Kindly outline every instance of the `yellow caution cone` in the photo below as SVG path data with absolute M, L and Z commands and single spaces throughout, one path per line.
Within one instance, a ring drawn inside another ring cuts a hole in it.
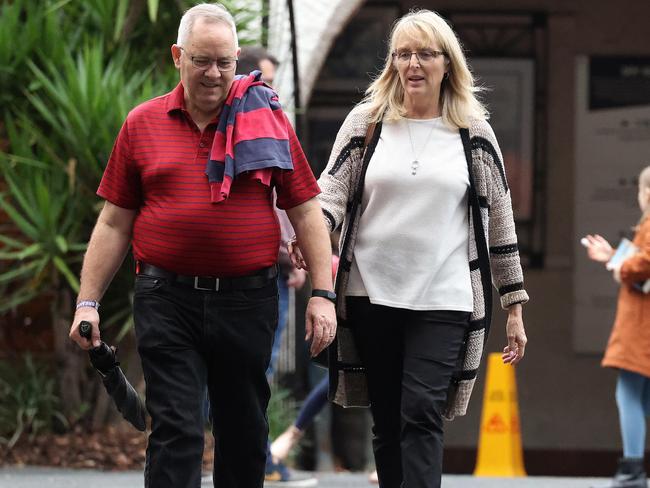
M 515 368 L 502 362 L 500 353 L 490 353 L 488 359 L 487 378 L 485 387 L 480 429 L 477 462 L 474 475 L 484 477 L 508 477 L 527 476 L 524 467 L 515 376 Z

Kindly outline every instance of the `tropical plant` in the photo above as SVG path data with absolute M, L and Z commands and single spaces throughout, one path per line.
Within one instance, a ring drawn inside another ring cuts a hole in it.
M 44 57 L 53 59 L 57 58 L 64 46 L 61 40 L 59 26 L 55 17 L 47 14 L 47 10 L 38 2 L 31 0 L 15 0 L 11 1 L 3 1 L 0 7 L 0 116 L 2 120 L 9 113 L 22 109 L 24 98 L 21 91 L 30 83 L 30 73 L 27 67 L 27 62 L 32 59 L 37 51 Z
M 269 437 L 275 439 L 294 421 L 297 410 L 295 400 L 292 396 L 291 390 L 285 387 L 275 385 L 272 389 L 272 393 L 267 410 L 267 415 L 269 426 Z
M 88 397 L 87 377 L 82 366 L 86 360 L 79 349 L 72 346 L 67 336 L 83 253 L 101 204 L 94 194 L 118 131 L 128 111 L 142 101 L 170 90 L 177 82 L 178 76 L 170 60 L 169 47 L 175 40 L 178 21 L 183 10 L 198 2 L 178 0 L 13 0 L 2 2 L 0 9 L 0 189 L 0 314 L 36 297 L 48 299 L 50 309 L 62 411 L 72 420 L 83 403 L 97 401 Z M 124 266 L 101 304 L 103 329 L 113 326 L 112 339 L 118 340 L 131 329 L 130 302 L 132 298 L 132 271 Z M 242 32 L 241 43 L 250 42 L 257 33 L 253 27 L 260 13 L 254 8 L 241 8 L 239 1 L 224 2 L 232 10 Z
M 82 359 L 78 350 L 70 347 L 66 333 L 71 315 L 71 304 L 79 288 L 78 277 L 86 241 L 98 214 L 99 206 L 87 203 L 95 201 L 94 192 L 116 135 L 128 110 L 154 94 L 152 81 L 148 77 L 150 70 L 133 72 L 128 69 L 128 51 L 122 51 L 107 60 L 101 39 L 86 46 L 75 57 L 65 52 L 56 64 L 51 60 L 43 61 L 41 68 L 29 60 L 33 82 L 25 94 L 30 109 L 18 113 L 14 119 L 7 117 L 5 125 L 12 154 L 0 154 L 0 163 L 7 189 L 0 194 L 0 207 L 8 216 L 17 232 L 15 236 L 0 235 L 0 242 L 5 246 L 0 252 L 0 259 L 12 264 L 7 270 L 0 269 L 0 283 L 11 284 L 10 298 L 0 304 L 0 313 L 38 295 L 48 296 L 51 301 L 51 317 L 54 334 L 55 355 L 60 364 L 61 389 L 64 411 L 70 415 L 82 400 L 84 375 L 79 372 Z M 106 303 L 105 327 L 121 321 L 124 331 L 129 324 L 130 293 L 119 293 Z M 118 288 L 129 291 L 130 287 L 128 273 L 124 271 L 115 279 L 124 283 Z M 168 87 L 159 87 L 156 94 L 164 92 Z
M 47 365 L 37 362 L 29 355 L 25 355 L 21 365 L 11 364 L 7 361 L 0 362 L 0 397 L 4 398 L 0 405 L 0 444 L 5 444 L 10 450 L 21 437 L 26 434 L 31 437 L 43 430 L 49 430 L 54 421 L 59 421 L 63 426 L 67 425 L 67 420 L 62 414 L 59 408 L 60 401 L 56 393 L 56 383 Z
M 16 285 L 9 300 L 0 303 L 0 312 L 4 312 L 28 300 L 50 288 L 54 276 L 59 275 L 72 290 L 78 291 L 79 284 L 74 271 L 86 246 L 80 234 L 81 224 L 76 218 L 78 201 L 72 198 L 67 174 L 33 159 L 13 157 L 0 159 L 0 165 L 8 190 L 0 194 L 0 206 L 7 214 L 21 235 L 18 239 L 0 234 L 4 247 L 0 252 L 0 260 L 16 263 L 13 267 L 0 273 L 0 283 L 12 282 Z M 12 127 L 10 133 L 15 133 Z

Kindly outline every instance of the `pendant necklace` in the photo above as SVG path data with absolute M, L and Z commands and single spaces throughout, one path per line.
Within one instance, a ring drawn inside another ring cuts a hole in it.
M 422 154 L 427 145 L 436 123 L 432 123 L 431 128 L 425 140 L 424 144 L 418 153 L 416 153 L 411 132 L 409 119 L 406 119 L 407 126 L 413 157 L 414 158 L 411 163 L 411 174 L 415 176 L 420 165 L 419 158 Z

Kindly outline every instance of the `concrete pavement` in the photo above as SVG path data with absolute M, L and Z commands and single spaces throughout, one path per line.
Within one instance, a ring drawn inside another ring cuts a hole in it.
M 31 468 L 0 468 L 0 488 L 139 488 L 143 486 L 142 472 L 106 472 L 87 470 L 75 470 L 29 467 Z M 607 483 L 607 479 L 587 478 L 564 478 L 542 477 L 510 478 L 476 478 L 465 475 L 444 475 L 442 484 L 443 488 L 589 488 L 592 484 L 603 485 Z M 317 488 L 371 488 L 375 486 L 367 482 L 367 473 L 342 473 L 320 472 L 315 474 L 319 481 Z M 211 486 L 204 484 L 203 488 Z

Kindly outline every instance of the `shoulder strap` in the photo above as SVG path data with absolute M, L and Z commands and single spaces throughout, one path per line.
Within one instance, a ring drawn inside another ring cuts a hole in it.
M 375 129 L 376 125 L 376 122 L 372 122 L 368 125 L 364 142 L 364 154 L 374 134 Z

